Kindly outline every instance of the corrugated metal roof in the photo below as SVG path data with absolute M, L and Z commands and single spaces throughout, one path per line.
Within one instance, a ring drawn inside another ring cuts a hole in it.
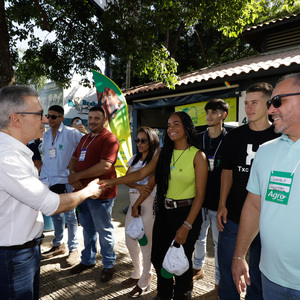
M 274 20 L 272 20 L 247 28 L 244 29 L 243 32 L 247 32 L 255 30 L 263 27 L 268 26 L 272 24 L 275 24 L 280 23 L 284 21 L 288 21 L 291 20 L 291 22 L 293 18 L 300 16 L 300 12 L 296 14 L 295 14 L 285 17 Z
M 283 49 L 283 50 L 270 53 L 266 53 L 239 60 L 202 69 L 185 74 L 179 77 L 177 86 L 191 83 L 207 81 L 213 79 L 236 75 L 244 73 L 256 72 L 260 70 L 267 70 L 271 68 L 278 68 L 281 66 L 289 66 L 295 63 L 300 65 L 300 46 L 289 50 Z M 161 82 L 157 82 L 155 83 L 151 83 L 136 87 L 133 87 L 123 92 L 126 95 L 131 95 L 151 91 L 165 88 L 165 85 Z

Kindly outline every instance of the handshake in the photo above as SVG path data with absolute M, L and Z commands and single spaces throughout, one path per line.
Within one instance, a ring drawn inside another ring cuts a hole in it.
M 104 190 L 108 187 L 111 186 L 109 183 L 110 180 L 102 180 L 96 179 L 92 181 L 87 185 L 86 189 L 88 189 L 92 196 L 90 196 L 90 198 L 95 199 L 99 198 L 99 197 Z

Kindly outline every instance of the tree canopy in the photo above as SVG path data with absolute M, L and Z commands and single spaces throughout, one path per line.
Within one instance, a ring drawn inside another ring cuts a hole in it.
M 285 0 L 234 0 L 230 1 L 224 0 L 213 1 L 209 0 L 180 0 L 140 1 L 122 0 L 108 1 L 101 15 L 88 0 L 0 0 L 0 31 L 1 35 L 0 46 L 0 87 L 14 83 L 14 77 L 18 83 L 38 84 L 47 78 L 62 86 L 67 86 L 75 72 L 83 76 L 82 84 L 89 84 L 87 74 L 91 68 L 101 71 L 95 62 L 104 59 L 112 72 L 112 79 L 121 87 L 125 87 L 126 66 L 131 65 L 132 84 L 135 85 L 154 80 L 162 81 L 171 89 L 176 82 L 177 75 L 185 72 L 253 54 L 254 50 L 239 38 L 242 28 L 299 11 L 299 1 Z M 42 39 L 33 32 L 36 27 L 51 34 L 52 38 Z M 28 40 L 28 48 L 24 50 L 21 56 L 17 48 L 17 41 Z

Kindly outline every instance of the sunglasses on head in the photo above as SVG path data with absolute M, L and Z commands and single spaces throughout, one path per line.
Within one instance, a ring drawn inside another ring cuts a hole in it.
M 136 143 L 137 144 L 141 142 L 141 144 L 143 144 L 147 143 L 147 139 L 142 138 L 142 139 L 137 138 L 135 141 Z
M 282 103 L 281 98 L 284 97 L 298 95 L 300 95 L 300 93 L 292 93 L 288 94 L 283 94 L 274 96 L 274 97 L 266 102 L 266 103 L 268 110 L 272 104 L 274 108 L 278 108 L 280 107 Z
M 62 116 L 51 115 L 49 114 L 45 116 L 49 119 L 50 119 L 50 118 L 54 120 L 55 120 L 60 117 Z

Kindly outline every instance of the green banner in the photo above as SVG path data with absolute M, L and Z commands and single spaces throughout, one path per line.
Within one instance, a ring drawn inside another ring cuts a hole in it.
M 118 177 L 126 174 L 127 168 L 127 164 L 128 160 L 132 157 L 132 146 L 128 113 L 128 109 L 127 104 L 123 95 L 119 88 L 111 79 L 104 75 L 94 70 L 90 70 L 92 71 L 96 87 L 98 104 L 104 109 L 106 116 L 107 122 L 106 126 L 117 138 L 119 142 L 120 146 L 117 162 L 116 162 L 115 166 Z

